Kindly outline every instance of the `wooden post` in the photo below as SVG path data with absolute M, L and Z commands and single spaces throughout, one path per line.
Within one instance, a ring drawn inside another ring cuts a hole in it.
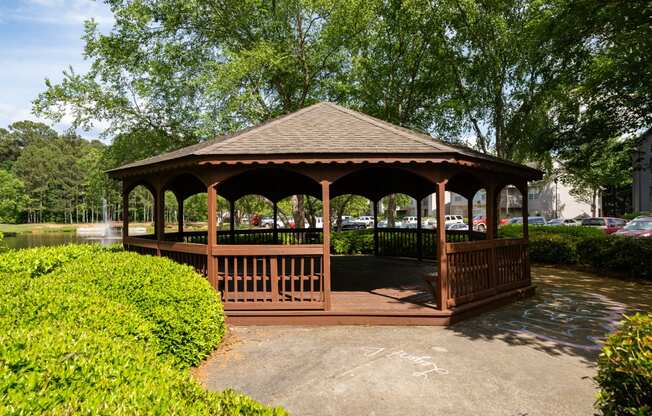
M 217 273 L 215 260 L 212 255 L 212 250 L 217 244 L 217 224 L 216 226 L 217 218 L 217 189 L 216 191 L 217 184 L 209 185 L 207 189 L 208 199 L 208 224 L 207 247 L 207 273 L 210 284 L 217 290 L 218 286 L 217 283 Z
M 468 240 L 471 241 L 473 240 L 473 199 L 475 195 L 474 195 L 468 198 L 467 199 L 468 222 Z
M 527 240 L 529 237 L 529 228 L 528 219 L 529 215 L 528 200 L 528 186 L 527 181 L 521 189 L 522 197 L 522 211 L 523 233 L 523 238 Z
M 448 284 L 447 279 L 448 275 L 447 264 L 446 241 L 445 226 L 445 189 L 446 181 L 437 182 L 436 200 L 437 220 L 437 233 L 438 237 L 437 242 L 438 272 L 438 297 L 437 301 L 439 309 L 443 311 L 448 309 Z
M 275 244 L 278 244 L 278 223 L 277 219 L 278 215 L 278 202 L 274 200 L 273 205 L 273 240 Z
M 158 243 L 165 239 L 165 221 L 164 216 L 165 212 L 164 195 L 165 191 L 162 187 L 155 190 L 155 235 L 157 242 L 157 255 L 161 256 L 160 247 Z
M 492 185 L 486 187 L 486 210 L 485 208 L 486 216 L 486 239 L 489 240 L 495 239 L 496 235 L 496 228 L 495 230 L 496 223 L 495 218 L 496 214 L 495 199 L 495 187 L 492 183 Z
M 184 229 L 184 201 L 182 197 L 178 196 L 177 195 L 178 209 L 177 213 L 178 231 L 179 237 L 178 241 L 184 242 L 184 235 L 183 237 Z
M 231 244 L 235 244 L 235 201 L 231 200 L 229 203 L 230 226 L 230 242 Z
M 128 184 L 123 180 L 122 196 L 123 212 L 123 216 L 122 220 L 123 220 L 122 230 L 123 246 L 127 242 L 125 241 L 128 236 L 129 220 L 129 193 Z
M 416 230 L 417 228 L 417 242 L 416 240 L 417 248 L 417 257 L 418 261 L 422 261 L 422 206 L 422 202 L 421 198 L 417 197 L 416 202 L 416 207 L 417 213 L 416 217 L 417 225 Z
M 497 234 L 496 225 L 497 225 L 496 216 L 496 186 L 492 184 L 486 187 L 487 194 L 486 203 L 486 223 L 487 227 L 486 232 L 486 237 L 487 241 L 495 239 Z M 490 286 L 493 290 L 496 288 L 497 283 L 496 250 L 493 244 L 489 250 L 488 267 Z
M 529 200 L 528 191 L 528 184 L 526 181 L 521 188 L 522 200 L 523 233 L 523 238 L 525 241 L 524 255 L 525 257 L 523 266 L 524 270 L 525 276 L 529 284 L 531 284 L 531 274 L 528 251 L 529 241 L 529 226 L 528 219 L 529 215 L 528 198 Z
M 379 254 L 379 246 L 378 223 L 378 200 L 374 200 L 373 203 L 373 226 L 374 248 L 374 256 L 378 256 Z
M 323 258 L 322 269 L 324 284 L 324 300 L 325 310 L 331 310 L 331 281 L 330 258 L 330 182 L 326 180 L 321 181 L 322 193 L 323 228 Z

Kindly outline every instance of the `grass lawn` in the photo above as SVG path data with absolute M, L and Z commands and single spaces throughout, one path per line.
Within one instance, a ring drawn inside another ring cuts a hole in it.
M 0 232 L 5 233 L 15 233 L 17 234 L 32 233 L 39 234 L 37 233 L 56 232 L 74 232 L 77 227 L 85 226 L 82 224 L 65 224 L 43 223 L 41 224 L 0 224 Z

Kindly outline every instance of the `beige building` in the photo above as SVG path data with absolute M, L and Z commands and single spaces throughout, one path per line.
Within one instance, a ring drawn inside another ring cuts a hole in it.
M 649 130 L 643 134 L 639 140 L 636 150 L 633 157 L 633 208 L 634 212 L 647 212 L 652 211 L 652 129 Z

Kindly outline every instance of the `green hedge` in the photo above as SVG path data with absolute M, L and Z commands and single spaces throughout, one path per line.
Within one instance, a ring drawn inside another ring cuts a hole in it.
M 234 392 L 208 393 L 190 377 L 187 368 L 197 363 L 214 349 L 224 333 L 224 318 L 218 296 L 205 279 L 187 267 L 165 259 L 145 256 L 92 246 L 82 245 L 12 251 L 0 255 L 0 405 L 0 414 L 142 414 L 219 415 L 243 414 L 262 415 L 285 414 L 281 409 L 270 409 Z
M 331 252 L 337 254 L 373 254 L 374 248 L 373 230 L 351 230 L 347 231 L 334 232 L 331 237 Z
M 646 238 L 633 238 L 613 236 L 604 236 L 584 239 L 577 243 L 577 248 L 578 262 L 600 270 L 606 270 L 627 275 L 631 277 L 648 279 L 652 279 L 652 239 Z
M 534 226 L 530 225 L 528 229 L 529 238 L 550 235 L 569 237 L 572 238 L 583 238 L 600 236 L 604 235 L 603 231 L 597 228 L 581 226 Z M 503 225 L 498 228 L 498 236 L 501 238 L 517 238 L 522 237 L 523 226 L 519 224 L 510 224 L 508 225 Z
M 600 388 L 596 405 L 604 415 L 609 416 L 623 415 L 642 416 L 652 414 L 652 312 L 646 315 L 638 314 L 631 317 L 626 317 L 622 328 L 607 339 L 598 360 L 598 373 L 595 379 Z

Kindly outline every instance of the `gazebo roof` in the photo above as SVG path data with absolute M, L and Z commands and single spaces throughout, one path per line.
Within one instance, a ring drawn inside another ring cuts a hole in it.
M 365 156 L 384 157 L 403 157 L 416 156 L 420 157 L 450 155 L 506 165 L 521 170 L 523 174 L 534 179 L 539 178 L 542 173 L 529 167 L 481 153 L 464 146 L 449 144 L 425 134 L 397 126 L 359 112 L 354 111 L 332 103 L 321 102 L 292 113 L 247 129 L 153 157 L 124 165 L 108 172 L 117 176 L 125 172 L 187 159 L 199 159 L 203 160 L 216 158 L 234 160 L 268 160 L 288 156 L 300 157 L 331 156 L 358 158 Z

